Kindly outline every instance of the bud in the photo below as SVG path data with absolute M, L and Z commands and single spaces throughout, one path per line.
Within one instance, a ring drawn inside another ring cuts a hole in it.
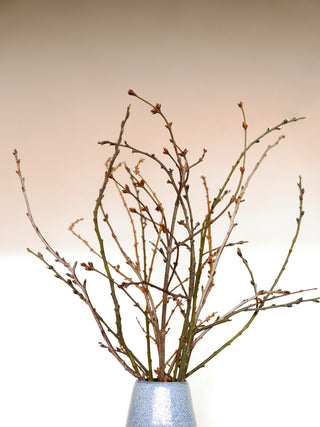
M 137 96 L 135 92 L 131 89 L 128 91 L 128 95 L 135 96 Z
M 157 103 L 156 105 L 151 111 L 152 114 L 156 114 L 160 112 L 161 106 L 161 104 Z

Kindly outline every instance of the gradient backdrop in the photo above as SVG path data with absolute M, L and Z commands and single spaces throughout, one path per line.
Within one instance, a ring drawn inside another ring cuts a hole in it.
M 127 127 L 126 138 L 144 148 L 159 152 L 168 141 L 162 123 L 142 104 L 127 95 L 129 87 L 153 102 L 160 102 L 174 128 L 177 139 L 196 159 L 206 147 L 209 155 L 195 174 L 206 175 L 212 192 L 217 189 L 242 147 L 242 119 L 237 103 L 241 100 L 245 105 L 250 139 L 284 119 L 304 115 L 308 118 L 283 129 L 287 139 L 269 155 L 247 194 L 247 202 L 239 216 L 239 237 L 251 241 L 246 253 L 254 260 L 261 286 L 274 276 L 294 231 L 297 212 L 297 177 L 301 173 L 306 192 L 303 230 L 291 265 L 286 272 L 282 286 L 292 289 L 319 286 L 319 181 L 320 45 L 320 0 L 218 1 L 166 0 L 98 1 L 0 0 L 1 218 L 1 314 L 1 425 L 8 427 L 29 426 L 124 426 L 133 381 L 97 344 L 100 338 L 86 309 L 34 259 L 26 254 L 25 248 L 42 249 L 27 220 L 11 153 L 16 147 L 20 154 L 35 218 L 53 245 L 63 253 L 77 253 L 79 244 L 66 229 L 72 221 L 83 216 L 88 218 L 82 232 L 90 234 L 92 209 L 102 177 L 107 149 L 96 144 L 101 139 L 115 139 L 128 102 L 132 104 L 132 115 Z M 306 306 L 262 316 L 247 334 L 190 381 L 200 427 L 261 426 L 319 426 L 319 305 Z M 226 258 L 226 286 L 235 280 Z M 252 165 L 261 147 L 248 160 Z M 233 252 L 231 259 L 239 263 Z M 226 287 L 226 295 L 234 290 Z

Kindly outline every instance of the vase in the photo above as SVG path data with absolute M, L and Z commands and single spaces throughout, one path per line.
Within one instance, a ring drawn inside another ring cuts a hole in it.
M 130 404 L 126 427 L 166 427 L 170 426 L 175 427 L 196 427 L 196 422 L 194 414 L 189 386 L 188 382 L 160 382 L 136 381 L 133 391 Z

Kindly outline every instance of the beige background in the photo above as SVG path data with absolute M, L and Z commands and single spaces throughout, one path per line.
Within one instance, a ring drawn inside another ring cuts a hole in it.
M 205 146 L 208 150 L 207 160 L 194 174 L 206 175 L 212 191 L 217 190 L 242 146 L 242 118 L 236 103 L 244 101 L 251 140 L 266 128 L 286 118 L 304 115 L 308 118 L 283 129 L 286 139 L 268 158 L 248 192 L 247 202 L 239 216 L 239 237 L 250 240 L 249 254 L 256 260 L 260 278 L 269 277 L 292 236 L 297 212 L 297 177 L 301 173 L 306 191 L 305 206 L 306 216 L 294 259 L 283 285 L 294 289 L 318 285 L 319 232 L 319 145 L 320 0 L 292 1 L 208 1 L 134 1 L 13 1 L 0 0 L 0 53 L 1 223 L 1 329 L 5 350 L 2 365 L 5 387 L 1 386 L 7 402 L 0 416 L 6 426 L 37 425 L 123 425 L 131 390 L 116 386 L 112 392 L 108 391 L 112 368 L 112 383 L 126 375 L 96 345 L 97 337 L 94 327 L 70 295 L 25 254 L 25 247 L 42 248 L 27 221 L 11 152 L 16 147 L 20 154 L 35 218 L 57 249 L 73 253 L 79 247 L 66 228 L 77 217 L 86 217 L 88 234 L 91 226 L 91 213 L 101 180 L 107 149 L 96 144 L 100 139 L 115 139 L 128 102 L 132 104 L 132 114 L 126 132 L 127 140 L 159 153 L 167 142 L 167 136 L 158 118 L 151 115 L 147 107 L 126 95 L 129 88 L 154 102 L 160 102 L 174 128 L 178 140 L 196 158 Z M 201 427 L 241 425 L 268 425 L 317 426 L 316 409 L 318 401 L 312 390 L 319 381 L 319 307 L 309 305 L 291 313 L 282 312 L 265 318 L 204 373 L 193 380 L 195 406 Z M 253 164 L 262 147 L 257 147 L 249 161 Z M 235 268 L 226 262 L 226 274 Z M 275 140 L 271 136 L 264 144 Z

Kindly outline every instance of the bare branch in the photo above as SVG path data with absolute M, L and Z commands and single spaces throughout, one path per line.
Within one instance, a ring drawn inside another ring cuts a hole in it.
M 247 170 L 247 153 L 265 137 L 287 125 L 305 117 L 286 119 L 275 126 L 268 128 L 252 141 L 248 143 L 248 125 L 242 101 L 237 105 L 240 109 L 243 134 L 243 147 L 214 198 L 210 196 L 206 177 L 201 177 L 205 193 L 204 202 L 205 214 L 198 219 L 199 209 L 193 202 L 192 196 L 197 189 L 190 188 L 190 174 L 205 158 L 206 148 L 197 159 L 190 162 L 188 150 L 177 143 L 173 130 L 173 123 L 167 119 L 160 103 L 151 103 L 130 90 L 129 94 L 146 104 L 153 115 L 161 119 L 168 132 L 170 145 L 163 147 L 160 154 L 141 149 L 123 139 L 125 127 L 130 115 L 130 105 L 121 124 L 118 139 L 112 142 L 107 140 L 97 143 L 111 150 L 106 162 L 103 179 L 93 209 L 93 224 L 99 249 L 74 230 L 83 217 L 70 224 L 69 231 L 98 258 L 102 270 L 96 268 L 95 261 L 80 262 L 83 274 L 97 273 L 107 284 L 112 305 L 111 323 L 107 323 L 94 307 L 91 289 L 89 294 L 87 280 L 78 278 L 77 262 L 71 264 L 50 244 L 36 225 L 31 211 L 17 151 L 13 152 L 30 223 L 48 253 L 53 257 L 58 267 L 50 264 L 40 252 L 28 251 L 39 259 L 58 279 L 66 284 L 90 309 L 103 339 L 100 345 L 108 350 L 128 372 L 138 379 L 153 381 L 156 374 L 158 381 L 183 381 L 202 367 L 244 333 L 250 326 L 260 311 L 292 307 L 305 302 L 320 302 L 320 296 L 305 298 L 303 293 L 312 289 L 306 289 L 292 292 L 279 289 L 278 284 L 285 270 L 297 240 L 304 212 L 302 180 L 299 176 L 299 212 L 296 229 L 287 254 L 275 279 L 265 290 L 259 290 L 251 267 L 239 247 L 247 240 L 230 241 L 231 234 L 237 225 L 236 218 L 250 182 L 270 150 L 277 145 L 284 136 L 280 136 L 275 143 L 267 146 L 249 174 Z M 219 314 L 216 307 L 208 308 L 208 298 L 215 284 L 216 276 L 224 250 L 235 245 L 239 246 L 237 252 L 248 273 L 251 293 L 223 314 Z M 250 316 L 242 327 L 219 348 L 210 350 L 202 362 L 190 369 L 191 356 L 197 344 L 215 327 L 233 321 L 240 312 Z M 124 308 L 120 304 L 123 298 L 128 298 L 135 311 L 138 310 L 139 317 L 133 316 L 145 337 L 146 353 L 145 360 L 138 358 L 136 351 L 129 347 L 123 328 L 122 316 Z M 127 236 L 121 238 L 116 222 L 109 217 L 109 209 L 104 200 L 110 183 L 116 187 L 129 227 L 132 249 L 128 249 Z M 144 161 L 156 166 L 174 199 L 170 206 L 162 187 L 158 188 L 141 169 Z M 144 156 L 132 167 L 120 158 L 120 149 Z M 167 341 L 173 330 L 179 337 L 175 348 L 168 353 Z M 109 241 L 120 252 L 121 262 L 111 261 Z M 216 229 L 221 226 L 225 227 L 224 234 L 220 241 L 216 242 Z M 232 177 L 236 179 L 232 193 L 228 188 Z M 203 315 L 205 306 L 210 314 Z M 157 363 L 152 359 L 157 354 Z

